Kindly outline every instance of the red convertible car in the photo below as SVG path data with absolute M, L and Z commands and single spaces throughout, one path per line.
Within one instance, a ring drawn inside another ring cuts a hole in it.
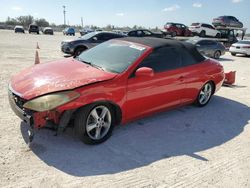
M 173 108 L 192 103 L 196 103 L 200 107 L 205 106 L 210 100 L 212 96 L 222 85 L 224 78 L 224 72 L 223 68 L 217 61 L 203 57 L 192 44 L 168 39 L 146 38 L 127 38 L 111 40 L 82 53 L 79 57 L 69 58 L 48 63 L 39 64 L 22 71 L 11 79 L 9 86 L 9 97 L 10 105 L 15 113 L 25 122 L 29 125 L 30 129 L 43 127 L 49 122 L 53 122 L 59 130 L 67 127 L 69 121 L 73 121 L 75 131 L 84 143 L 91 144 L 97 144 L 103 142 L 108 139 L 111 135 L 114 125 L 127 122 L 153 114 L 160 111 Z

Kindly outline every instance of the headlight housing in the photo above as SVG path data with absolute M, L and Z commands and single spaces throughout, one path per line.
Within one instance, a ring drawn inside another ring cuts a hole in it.
M 54 93 L 39 97 L 25 103 L 23 106 L 25 108 L 40 112 L 51 110 L 57 107 L 67 103 L 79 97 L 81 95 L 77 92 L 73 91 L 66 91 L 62 92 Z

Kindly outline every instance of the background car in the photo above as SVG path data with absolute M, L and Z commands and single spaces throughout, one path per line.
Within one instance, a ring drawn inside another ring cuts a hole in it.
M 237 54 L 243 54 L 249 56 L 250 54 L 250 40 L 242 40 L 244 41 L 239 41 L 236 43 L 232 44 L 232 45 L 229 50 L 229 51 L 231 54 L 231 55 L 235 56 Z
M 200 36 L 201 37 L 207 37 L 205 36 L 220 38 L 221 35 L 219 31 L 215 29 L 212 25 L 203 23 L 192 23 L 190 27 L 189 25 L 189 30 L 193 33 Z
M 81 53 L 87 49 L 91 48 L 103 42 L 107 41 L 111 39 L 120 38 L 124 37 L 124 35 L 119 34 L 111 32 L 92 32 L 90 33 L 89 33 L 80 37 L 80 38 L 73 40 L 62 41 L 61 46 L 61 51 L 67 54 L 73 55 L 76 56 L 80 55 Z
M 155 33 L 145 29 L 137 29 L 139 30 L 135 30 L 129 31 L 127 35 L 131 37 L 150 37 L 163 38 L 164 36 L 164 34 L 162 33 Z
M 43 33 L 46 34 L 53 35 L 54 33 L 53 29 L 50 27 L 46 27 L 43 29 Z
M 67 27 L 69 28 L 65 28 L 63 31 L 63 34 L 66 35 L 70 35 L 75 36 L 75 29 L 71 27 Z
M 24 27 L 19 25 L 18 25 L 14 27 L 14 32 L 17 33 L 25 33 Z
M 241 28 L 243 27 L 243 23 L 238 20 L 238 19 L 233 16 L 219 16 L 221 17 L 214 18 L 212 23 L 215 27 L 219 26 L 223 26 L 234 27 Z
M 188 28 L 188 27 L 183 24 L 177 23 L 166 23 L 164 27 L 164 32 L 166 32 L 166 34 L 170 34 L 172 37 L 179 36 L 191 36 L 193 35 L 191 31 Z
M 112 134 L 113 129 L 115 125 L 151 115 L 158 112 L 193 103 L 200 107 L 207 105 L 214 93 L 220 89 L 225 77 L 223 67 L 216 61 L 204 58 L 196 49 L 194 45 L 184 42 L 174 40 L 151 38 L 126 37 L 122 39 L 110 40 L 84 52 L 79 56 L 75 58 L 69 58 L 57 61 L 35 65 L 23 71 L 12 77 L 9 86 L 9 97 L 10 105 L 14 112 L 22 119 L 26 120 L 26 124 L 35 128 L 41 128 L 45 126 L 47 121 L 54 123 L 59 129 L 64 128 L 73 119 L 75 132 L 82 141 L 87 144 L 98 144 L 107 140 Z
M 35 33 L 39 34 L 39 29 L 38 25 L 34 24 L 30 24 L 28 30 L 29 33 Z
M 198 51 L 202 54 L 206 56 L 211 57 L 216 59 L 220 58 L 220 56 L 225 54 L 226 49 L 225 49 L 224 45 L 223 45 L 219 42 L 212 40 L 202 39 L 198 39 L 194 38 L 196 39 L 190 39 L 186 42 L 189 42 L 195 45 Z
M 81 36 L 82 36 L 89 33 L 94 32 L 94 30 L 89 28 L 84 28 L 86 29 L 82 29 L 79 31 Z

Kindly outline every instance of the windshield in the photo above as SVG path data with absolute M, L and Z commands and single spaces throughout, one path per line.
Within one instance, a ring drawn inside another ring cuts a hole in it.
M 145 47 L 131 43 L 123 41 L 116 41 L 112 40 L 114 41 L 109 41 L 101 44 L 93 48 L 83 52 L 78 58 L 78 60 L 91 65 L 95 67 L 99 67 L 103 70 L 114 73 L 121 73 L 126 70 L 129 66 L 133 64 L 135 60 L 141 56 L 146 49 Z
M 97 34 L 96 32 L 92 32 L 87 34 L 86 34 L 82 36 L 81 35 L 81 39 L 88 40 L 93 37 Z

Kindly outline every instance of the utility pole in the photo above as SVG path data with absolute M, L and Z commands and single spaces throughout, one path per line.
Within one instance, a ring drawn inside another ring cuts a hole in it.
M 64 26 L 66 26 L 66 11 L 65 10 L 66 6 L 65 5 L 61 6 L 63 7 L 64 21 Z
M 83 18 L 81 16 L 81 25 L 83 29 Z

